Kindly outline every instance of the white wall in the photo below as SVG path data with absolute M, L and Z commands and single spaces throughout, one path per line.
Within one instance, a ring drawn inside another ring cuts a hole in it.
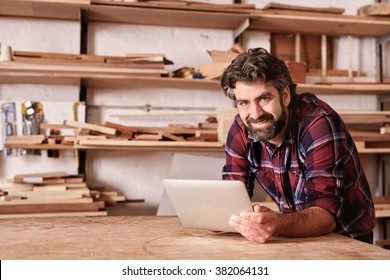
M 128 53 L 165 53 L 167 58 L 176 63 L 166 69 L 174 70 L 184 66 L 196 67 L 201 63 L 212 62 L 206 50 L 228 50 L 234 43 L 232 30 L 222 30 L 134 25 L 126 24 L 92 23 L 89 26 L 89 53 L 99 55 L 117 55 L 122 56 Z M 111 187 L 131 198 L 144 198 L 146 203 L 117 206 L 109 211 L 114 214 L 155 214 L 162 192 L 161 180 L 168 176 L 169 169 L 173 156 L 173 152 L 144 152 L 88 151 L 87 170 L 87 180 L 92 185 L 102 185 Z M 94 88 L 88 90 L 88 104 L 106 107 L 89 109 L 87 115 L 88 122 L 112 121 L 126 125 L 156 126 L 171 123 L 197 123 L 202 118 L 144 118 L 120 119 L 111 115 L 116 114 L 131 114 L 144 112 L 136 109 L 114 109 L 109 106 L 132 106 L 149 104 L 153 106 L 201 107 L 205 108 L 231 105 L 230 100 L 224 96 L 221 90 L 182 89 L 146 85 L 122 88 Z M 79 23 L 60 21 L 8 18 L 0 17 L 0 42 L 11 46 L 15 50 L 74 53 L 79 53 Z M 0 161 L 0 182 L 12 178 L 15 174 L 48 171 L 67 171 L 74 174 L 78 168 L 73 151 L 61 152 L 61 159 L 48 159 L 44 151 L 40 157 L 31 157 L 7 158 Z M 0 89 L 0 99 L 22 101 L 28 99 L 39 101 L 62 101 L 64 105 L 58 106 L 58 112 L 67 113 L 69 104 L 78 99 L 78 86 L 37 85 L 10 85 L 1 84 Z M 341 96 L 324 96 L 325 100 L 340 110 L 377 110 L 377 98 L 364 96 L 349 97 Z M 374 60 L 371 55 L 374 49 L 373 40 L 353 38 L 354 47 L 353 64 L 359 70 L 372 75 Z M 273 1 L 287 4 L 346 8 L 347 14 L 356 14 L 356 8 L 374 1 L 337 1 L 317 2 L 307 1 Z M 269 49 L 270 44 L 268 32 L 244 32 L 243 43 L 245 48 L 262 46 Z M 346 68 L 345 52 L 348 47 L 348 41 L 343 37 L 337 43 L 335 59 L 340 67 Z M 242 1 L 248 3 L 254 3 L 261 8 L 267 1 Z M 377 180 L 375 176 L 370 179 L 373 188 L 377 190 Z M 58 121 L 48 111 L 45 119 Z M 223 157 L 223 153 L 213 153 L 209 156 Z M 228 4 L 233 1 L 223 1 Z

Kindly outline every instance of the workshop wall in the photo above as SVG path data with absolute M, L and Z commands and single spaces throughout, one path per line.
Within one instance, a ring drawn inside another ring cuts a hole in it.
M 197 68 L 200 63 L 210 63 L 211 59 L 206 50 L 228 50 L 234 43 L 233 30 L 222 30 L 101 23 L 91 23 L 89 27 L 88 52 L 97 55 L 117 55 L 122 56 L 128 53 L 164 53 L 174 64 L 166 67 L 169 71 L 185 66 Z M 189 108 L 212 109 L 218 107 L 232 107 L 231 101 L 219 90 L 170 88 L 144 84 L 140 86 L 117 88 L 94 88 L 88 90 L 87 109 L 87 121 L 91 123 L 109 121 L 132 126 L 164 126 L 171 123 L 197 124 L 203 117 L 170 118 L 166 117 L 150 117 L 144 109 L 147 104 L 153 107 L 177 107 L 177 109 L 163 110 L 164 113 L 185 111 Z M 87 184 L 107 186 L 119 191 L 130 199 L 145 199 L 145 203 L 121 204 L 109 210 L 111 214 L 144 215 L 155 214 L 162 194 L 161 180 L 169 176 L 170 168 L 175 152 L 87 151 Z M 80 37 L 79 24 L 74 22 L 0 17 L 0 42 L 11 46 L 14 50 L 27 51 L 79 53 Z M 59 123 L 60 119 L 72 116 L 72 104 L 78 100 L 79 90 L 77 86 L 37 85 L 20 85 L 0 84 L 0 98 L 1 102 L 33 100 L 45 102 L 45 121 Z M 65 171 L 75 175 L 78 165 L 74 150 L 61 152 L 58 159 L 48 158 L 45 150 L 38 156 L 10 156 L 0 160 L 0 181 L 11 179 L 15 174 L 54 171 Z M 353 56 L 353 68 L 365 73 L 370 77 L 375 76 L 375 43 L 373 39 L 367 38 L 361 39 L 353 38 L 352 43 L 346 38 L 341 38 L 335 41 L 334 63 L 336 67 L 347 68 L 349 63 L 346 58 L 352 44 Z M 377 97 L 360 95 L 362 96 L 321 96 L 338 110 L 379 110 Z M 366 0 L 352 1 L 343 0 L 322 2 L 307 1 L 271 1 L 286 4 L 346 8 L 346 14 L 355 15 L 358 7 L 375 2 Z M 248 31 L 243 34 L 242 43 L 244 48 L 259 47 L 270 48 L 270 33 Z M 374 192 L 379 192 L 378 157 L 370 154 L 367 158 L 367 169 L 371 186 Z M 243 3 L 254 4 L 260 8 L 270 1 L 243 1 Z M 199 155 L 220 158 L 224 157 L 223 153 L 198 153 Z M 148 113 L 158 113 L 162 110 L 152 110 Z M 223 1 L 230 4 L 234 1 Z M 208 1 L 218 3 L 222 1 Z

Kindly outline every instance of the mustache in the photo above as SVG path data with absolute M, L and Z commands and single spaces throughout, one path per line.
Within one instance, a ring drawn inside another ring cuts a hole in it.
M 258 118 L 256 119 L 250 117 L 247 119 L 247 123 L 254 123 L 252 124 L 260 123 L 266 121 L 273 120 L 274 118 L 272 114 L 266 113 L 264 114 Z

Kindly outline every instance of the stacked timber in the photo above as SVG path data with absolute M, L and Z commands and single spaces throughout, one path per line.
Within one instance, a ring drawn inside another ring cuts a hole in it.
M 53 72 L 65 74 L 63 75 L 91 78 L 101 78 L 120 77 L 124 78 L 134 76 L 146 76 L 157 77 L 166 76 L 170 73 L 165 69 L 165 65 L 174 63 L 167 59 L 164 54 L 153 54 L 149 53 L 141 54 L 136 54 L 130 53 L 123 56 L 105 56 L 81 54 L 49 53 L 41 52 L 13 51 L 13 61 L 5 62 L 1 62 L 1 69 L 9 71 L 13 71 L 23 73 L 23 71 L 27 71 L 38 74 L 46 74 L 51 77 Z
M 196 125 L 172 124 L 166 127 L 146 127 L 126 126 L 111 122 L 106 122 L 102 124 L 95 124 L 66 120 L 62 126 L 60 125 L 41 124 L 41 129 L 73 129 L 75 131 L 74 136 L 50 135 L 43 135 L 13 136 L 9 138 L 5 144 L 5 147 L 16 148 L 20 148 L 24 145 L 35 145 L 52 144 L 52 149 L 55 149 L 55 144 L 68 145 L 100 145 L 125 146 L 130 142 L 142 141 L 181 142 L 218 142 L 217 121 L 215 117 L 209 117 L 204 121 Z
M 354 141 L 359 150 L 368 149 L 390 149 L 390 111 L 354 112 L 345 112 L 341 112 L 339 113 L 346 125 L 349 130 Z
M 120 201 L 127 201 L 126 197 L 120 195 L 116 192 L 112 191 L 107 191 L 104 187 L 96 188 L 89 188 L 86 183 L 83 175 L 70 175 L 65 172 L 50 172 L 46 173 L 22 174 L 14 176 L 13 181 L 0 184 L 0 218 L 29 217 L 53 217 L 76 216 L 104 216 L 108 214 L 105 210 L 106 205 L 114 205 Z

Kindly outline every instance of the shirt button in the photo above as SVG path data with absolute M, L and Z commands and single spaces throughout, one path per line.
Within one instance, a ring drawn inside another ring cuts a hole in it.
M 281 180 L 280 177 L 277 177 L 277 181 L 280 181 Z

